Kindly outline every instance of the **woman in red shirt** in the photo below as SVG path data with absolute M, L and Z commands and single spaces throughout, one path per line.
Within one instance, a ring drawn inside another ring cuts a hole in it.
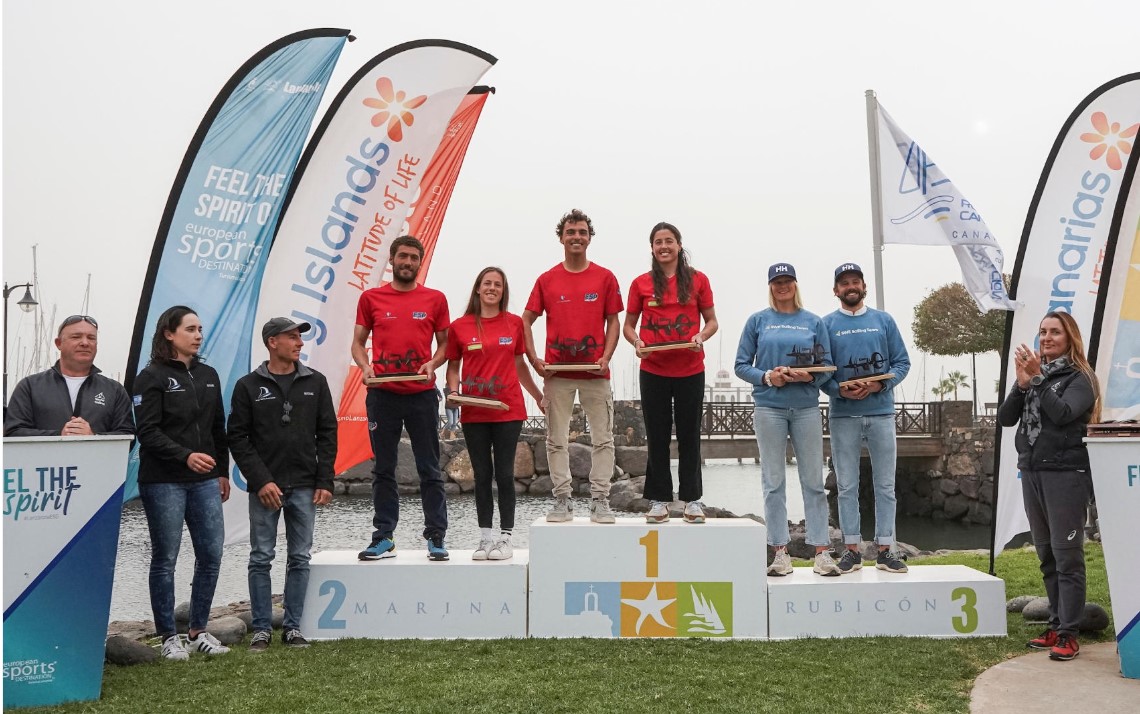
M 521 317 L 507 312 L 509 289 L 504 272 L 495 266 L 482 269 L 475 282 L 464 315 L 450 324 L 446 352 L 448 363 L 446 377 L 448 393 L 497 400 L 506 406 L 506 410 L 463 404 L 460 418 L 474 473 L 477 514 L 481 535 L 479 544 L 473 555 L 473 560 L 504 560 L 513 556 L 511 540 L 515 512 L 514 463 L 517 444 L 527 413 L 521 392 L 523 388 L 542 406 L 542 394 L 535 383 L 525 362 L 525 342 Z M 501 532 L 496 536 L 492 527 L 494 504 L 491 480 L 497 481 Z
M 671 224 L 661 221 L 650 232 L 651 270 L 635 279 L 630 287 L 623 333 L 641 358 L 640 387 L 648 450 L 644 496 L 651 501 L 647 522 L 663 522 L 669 519 L 668 505 L 673 499 L 673 484 L 670 466 L 670 441 L 675 417 L 679 464 L 679 500 L 687 502 L 683 515 L 685 522 L 703 523 L 700 441 L 700 425 L 703 403 L 705 373 L 702 344 L 718 330 L 711 287 L 706 276 L 689 265 L 687 252 L 683 249 L 679 230 Z M 663 343 L 685 344 L 683 348 L 659 351 L 644 350 Z

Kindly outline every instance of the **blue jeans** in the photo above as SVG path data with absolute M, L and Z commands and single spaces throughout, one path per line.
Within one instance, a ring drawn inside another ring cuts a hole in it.
M 896 510 L 895 479 L 896 465 L 896 439 L 895 420 L 893 415 L 858 417 L 831 417 L 830 422 L 831 450 L 837 478 L 839 520 L 845 544 L 858 544 L 861 540 L 861 527 L 859 493 L 861 449 L 864 440 L 870 456 L 875 500 L 875 540 L 878 545 L 894 545 L 894 534 Z
M 425 523 L 423 534 L 425 538 L 445 535 L 448 523 L 444 482 L 439 466 L 440 458 L 437 403 L 434 392 L 430 390 L 411 394 L 400 394 L 374 388 L 367 390 L 366 401 L 370 440 L 375 459 L 373 470 L 372 494 L 374 503 L 373 542 L 392 537 L 399 520 L 399 497 L 395 471 L 397 465 L 399 443 L 402 431 L 407 429 L 420 482 L 420 491 Z
M 157 633 L 165 638 L 177 632 L 174 616 L 174 574 L 181 544 L 183 522 L 187 526 L 193 544 L 195 559 L 189 626 L 191 630 L 205 629 L 208 620 L 219 572 L 224 536 L 223 515 L 219 484 L 215 477 L 188 483 L 139 483 L 139 491 L 147 519 L 152 551 L 149 578 L 150 599 Z
M 281 509 L 273 510 L 265 507 L 254 492 L 249 494 L 250 543 L 251 549 L 248 567 L 248 576 L 253 630 L 272 630 L 272 589 L 270 570 L 274 558 L 280 516 L 284 511 L 287 546 L 287 558 L 284 597 L 284 630 L 297 629 L 302 615 L 309 574 L 310 553 L 315 525 L 316 506 L 313 502 L 314 488 L 296 488 L 283 491 Z
M 782 408 L 756 407 L 754 411 L 754 424 L 761 461 L 762 484 L 768 544 L 777 547 L 784 546 L 790 541 L 786 501 L 786 444 L 789 434 L 797 458 L 800 486 L 804 504 L 807 545 L 826 546 L 830 544 L 827 504 L 823 473 L 822 420 L 818 406 L 806 408 Z

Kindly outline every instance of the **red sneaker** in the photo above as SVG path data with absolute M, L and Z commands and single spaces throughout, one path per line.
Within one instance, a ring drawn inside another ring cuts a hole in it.
M 1074 659 L 1079 653 L 1080 648 L 1076 636 L 1065 634 L 1060 634 L 1057 639 L 1057 643 L 1051 648 L 1050 657 L 1053 660 L 1066 661 Z
M 1027 642 L 1027 647 L 1042 650 L 1052 649 L 1057 643 L 1058 639 L 1058 635 L 1056 631 L 1052 629 L 1046 629 L 1041 635 Z

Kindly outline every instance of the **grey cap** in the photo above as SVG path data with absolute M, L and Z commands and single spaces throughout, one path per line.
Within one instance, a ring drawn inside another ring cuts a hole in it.
M 267 345 L 269 338 L 294 329 L 298 329 L 302 334 L 308 332 L 311 328 L 310 323 L 306 322 L 297 323 L 286 317 L 274 317 L 265 323 L 262 329 L 262 333 L 263 343 Z

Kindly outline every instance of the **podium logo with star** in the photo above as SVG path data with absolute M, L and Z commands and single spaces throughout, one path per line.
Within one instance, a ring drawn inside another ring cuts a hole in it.
M 565 583 L 565 615 L 575 616 L 576 624 L 593 633 L 593 629 L 587 626 L 598 620 L 598 630 L 611 632 L 613 636 L 625 638 L 646 637 L 732 637 L 732 622 L 733 602 L 731 582 L 648 582 L 627 581 L 619 582 Z

